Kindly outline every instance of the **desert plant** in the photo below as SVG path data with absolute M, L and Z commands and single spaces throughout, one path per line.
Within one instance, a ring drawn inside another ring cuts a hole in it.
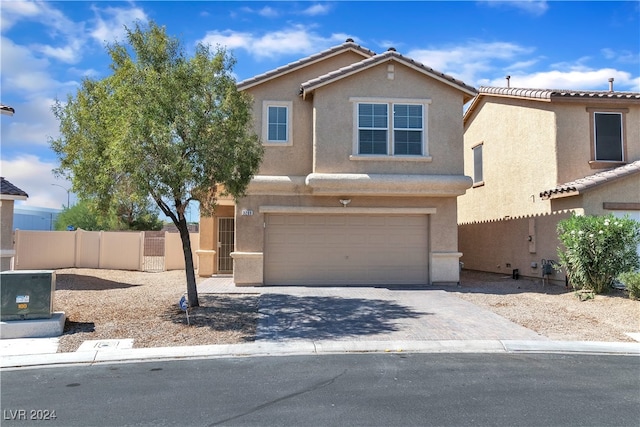
M 629 294 L 629 298 L 636 300 L 640 300 L 640 272 L 627 272 L 618 276 L 618 280 L 624 285 Z
M 560 221 L 558 225 L 558 235 L 563 247 L 558 249 L 560 264 L 565 270 L 574 289 L 590 289 L 598 293 L 606 292 L 620 273 L 637 270 L 640 266 L 640 261 L 636 249 L 640 241 L 640 223 L 628 218 L 617 218 L 612 215 L 600 216 L 579 216 L 574 214 L 570 218 Z

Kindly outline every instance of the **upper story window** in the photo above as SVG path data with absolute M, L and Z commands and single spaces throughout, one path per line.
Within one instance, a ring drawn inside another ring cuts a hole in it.
M 483 144 L 481 143 L 473 147 L 472 146 L 473 156 L 473 186 L 479 186 L 484 184 L 483 175 Z
M 291 118 L 292 102 L 282 101 L 263 101 L 263 122 L 262 139 L 265 144 L 282 145 L 291 145 Z
M 623 161 L 622 114 L 613 112 L 594 112 L 595 132 L 595 161 Z
M 593 168 L 604 168 L 611 167 L 611 162 L 615 162 L 620 163 L 625 161 L 626 153 L 625 120 L 628 109 L 616 109 L 586 108 L 590 114 L 591 132 L 591 159 L 590 163 Z
M 427 109 L 430 100 L 412 100 L 402 99 L 394 100 L 382 99 L 352 98 L 355 108 L 356 131 L 354 135 L 354 152 L 356 156 L 384 156 L 391 157 L 406 156 L 424 158 L 428 157 L 426 129 Z

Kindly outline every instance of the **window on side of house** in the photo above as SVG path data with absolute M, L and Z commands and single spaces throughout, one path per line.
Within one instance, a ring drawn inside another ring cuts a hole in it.
M 618 164 L 626 162 L 626 136 L 625 132 L 626 124 L 626 116 L 629 111 L 629 108 L 617 108 L 587 107 L 586 109 L 589 115 L 590 125 L 590 129 L 591 157 L 589 163 L 592 169 L 596 169 L 609 168 Z
M 623 141 L 622 118 L 622 114 L 615 112 L 594 112 L 595 158 L 596 161 L 614 161 L 621 162 L 624 160 L 623 151 Z
M 473 154 L 473 182 L 474 186 L 479 186 L 484 183 L 483 176 L 483 143 L 477 145 L 472 148 Z
M 426 106 L 431 100 L 406 100 L 402 99 L 394 100 L 380 99 L 370 100 L 366 98 L 354 99 L 356 126 L 354 150 L 356 156 L 364 156 L 409 157 L 416 159 L 426 158 L 428 152 L 426 138 Z
M 291 117 L 292 103 L 284 101 L 263 101 L 263 127 L 262 136 L 264 144 L 283 145 L 291 145 Z

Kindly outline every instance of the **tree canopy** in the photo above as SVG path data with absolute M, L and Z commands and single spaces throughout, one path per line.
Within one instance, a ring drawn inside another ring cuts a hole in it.
M 111 59 L 112 74 L 100 80 L 84 79 L 75 95 L 69 95 L 65 103 L 57 101 L 52 109 L 60 124 L 60 137 L 51 141 L 51 147 L 58 156 L 59 166 L 55 172 L 71 179 L 73 190 L 82 198 L 95 200 L 101 210 L 108 211 L 125 194 L 143 199 L 150 196 L 166 216 L 170 218 L 180 231 L 185 258 L 189 305 L 197 306 L 198 302 L 191 248 L 185 213 L 190 202 L 198 200 L 202 214 L 211 214 L 216 207 L 216 197 L 221 189 L 236 198 L 242 197 L 262 158 L 262 145 L 253 131 L 251 112 L 252 100 L 248 94 L 238 91 L 232 71 L 235 60 L 224 49 L 198 44 L 192 56 L 187 55 L 179 39 L 167 35 L 164 28 L 151 21 L 146 28 L 138 22 L 133 29 L 127 28 L 127 44 L 115 43 L 106 47 Z

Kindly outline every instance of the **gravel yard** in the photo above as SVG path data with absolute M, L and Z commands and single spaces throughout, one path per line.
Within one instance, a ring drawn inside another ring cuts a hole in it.
M 259 294 L 199 294 L 200 307 L 190 309 L 190 327 L 186 323 L 186 315 L 176 304 L 186 290 L 184 270 L 155 273 L 128 271 L 82 269 L 65 269 L 56 271 L 55 311 L 65 311 L 67 318 L 64 335 L 60 339 L 59 352 L 73 352 L 86 340 L 133 338 L 135 348 L 236 343 L 254 341 L 258 317 Z M 628 299 L 621 290 L 583 302 L 563 286 L 551 285 L 542 286 L 541 280 L 520 279 L 516 280 L 500 275 L 467 271 L 463 271 L 460 285 L 443 288 L 460 298 L 485 308 L 554 340 L 601 341 L 634 341 L 625 332 L 640 333 L 640 302 Z M 198 278 L 198 284 L 205 279 Z

